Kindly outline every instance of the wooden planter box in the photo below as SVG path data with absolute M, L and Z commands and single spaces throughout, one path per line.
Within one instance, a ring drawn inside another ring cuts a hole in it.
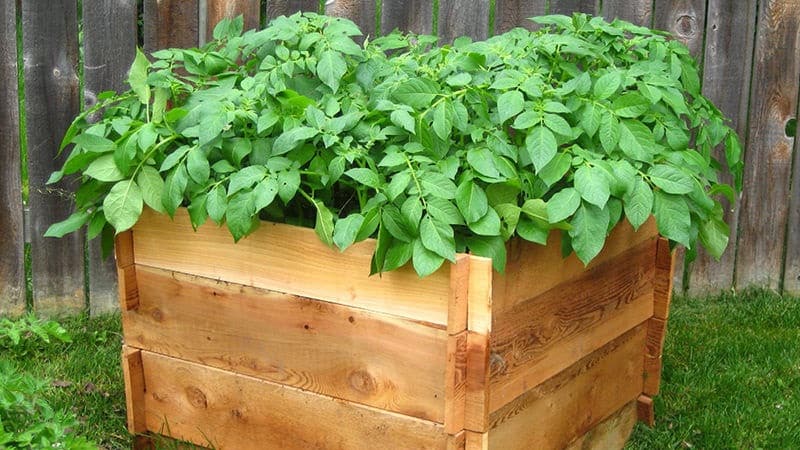
M 573 256 L 563 260 L 555 232 L 547 248 L 517 240 L 510 245 L 506 275 L 493 273 L 489 259 L 465 255 L 423 280 L 409 268 L 368 278 L 372 241 L 359 243 L 342 253 L 323 246 L 312 230 L 266 222 L 252 235 L 235 245 L 226 229 L 207 224 L 194 233 L 184 210 L 174 220 L 148 211 L 132 231 L 119 236 L 116 247 L 125 344 L 123 351 L 129 430 L 133 433 L 156 432 L 203 445 L 226 449 L 473 449 L 622 448 L 637 417 L 652 422 L 652 396 L 658 392 L 662 346 L 669 300 L 672 260 L 667 242 L 659 238 L 652 220 L 635 233 L 627 224 L 618 226 L 601 254 L 587 269 Z

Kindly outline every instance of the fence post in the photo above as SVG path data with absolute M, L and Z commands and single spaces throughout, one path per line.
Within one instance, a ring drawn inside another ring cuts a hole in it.
M 145 51 L 150 52 L 169 47 L 194 47 L 198 45 L 199 27 L 199 17 L 198 0 L 144 0 L 144 43 Z
M 488 0 L 440 0 L 438 16 L 438 35 L 440 39 L 440 44 L 449 44 L 456 38 L 462 36 L 468 36 L 474 39 L 484 39 L 488 37 L 489 25 L 488 21 L 490 5 Z
M 381 23 L 381 34 L 387 34 L 397 29 L 404 31 L 409 31 L 420 34 L 433 34 L 433 2 L 426 0 L 412 0 L 408 1 L 398 0 L 383 0 L 382 6 Z
M 524 0 L 496 0 L 495 25 L 495 34 L 500 34 L 516 27 L 523 27 L 530 30 L 538 29 L 538 24 L 526 19 L 546 14 L 547 10 L 547 4 L 545 0 L 526 1 Z

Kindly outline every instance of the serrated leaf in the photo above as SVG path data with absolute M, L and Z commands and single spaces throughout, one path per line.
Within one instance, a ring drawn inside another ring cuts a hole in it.
M 542 126 L 536 126 L 531 130 L 526 139 L 526 144 L 525 149 L 530 160 L 533 163 L 536 174 L 553 159 L 557 152 L 557 142 L 555 137 L 551 131 Z
M 157 170 L 151 166 L 143 166 L 137 176 L 136 180 L 141 190 L 143 199 L 146 205 L 154 210 L 163 213 L 165 212 L 162 201 L 162 196 L 164 189 L 164 182 Z
M 576 212 L 571 222 L 571 227 L 568 233 L 571 239 L 571 244 L 573 249 L 580 260 L 586 265 L 601 251 L 604 245 L 609 222 L 609 211 L 590 204 L 582 203 Z
M 108 222 L 113 226 L 117 233 L 130 229 L 136 222 L 142 213 L 143 205 L 143 200 L 139 186 L 132 180 L 124 180 L 116 183 L 111 189 L 104 199 L 103 204 L 103 211 Z
M 603 170 L 595 166 L 589 166 L 583 165 L 576 170 L 574 177 L 574 186 L 584 200 L 601 208 L 604 208 L 610 196 L 610 186 L 608 178 Z
M 653 183 L 667 193 L 674 194 L 685 194 L 689 193 L 693 190 L 694 184 L 692 177 L 679 169 L 669 165 L 663 164 L 657 164 L 648 169 L 648 176 Z
M 44 234 L 44 237 L 51 237 L 60 238 L 69 233 L 71 233 L 79 229 L 90 220 L 90 213 L 86 211 L 76 211 L 63 221 L 50 225 Z
M 500 123 L 504 123 L 505 121 L 518 114 L 524 109 L 524 96 L 520 91 L 515 90 L 502 93 L 497 100 L 497 104 Z
M 547 202 L 547 208 L 548 218 L 550 223 L 556 223 L 564 220 L 573 215 L 581 203 L 581 197 L 579 193 L 575 188 L 567 187 L 552 196 Z

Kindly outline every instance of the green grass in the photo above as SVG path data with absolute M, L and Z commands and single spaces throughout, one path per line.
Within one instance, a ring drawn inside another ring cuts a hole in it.
M 665 363 L 660 396 L 656 398 L 656 427 L 652 429 L 639 425 L 627 449 L 785 449 L 798 448 L 800 441 L 800 315 L 800 299 L 784 298 L 765 292 L 751 292 L 737 296 L 728 295 L 706 299 L 676 298 L 673 302 L 665 351 Z M 128 449 L 131 441 L 125 430 L 124 394 L 119 357 L 121 340 L 119 318 L 115 316 L 88 318 L 83 316 L 61 322 L 73 337 L 73 343 L 52 345 L 45 350 L 33 350 L 23 354 L 2 354 L 21 369 L 39 377 L 57 381 L 47 391 L 48 398 L 56 407 L 74 411 L 82 422 L 77 432 L 97 442 L 105 449 Z

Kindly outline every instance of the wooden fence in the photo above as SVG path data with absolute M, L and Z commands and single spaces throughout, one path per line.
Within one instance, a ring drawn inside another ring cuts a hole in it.
M 720 262 L 713 262 L 703 251 L 690 267 L 680 266 L 676 274 L 676 288 L 696 295 L 756 285 L 800 295 L 800 174 L 800 158 L 795 136 L 800 70 L 800 0 L 334 0 L 22 0 L 0 0 L 0 172 L 0 314 L 17 314 L 29 308 L 41 314 L 56 314 L 89 309 L 94 313 L 116 309 L 116 283 L 111 261 L 102 261 L 98 244 L 76 234 L 59 240 L 41 237 L 48 225 L 67 216 L 71 207 L 69 181 L 52 187 L 45 184 L 50 172 L 62 164 L 55 151 L 71 118 L 101 90 L 125 88 L 123 82 L 138 41 L 149 51 L 170 46 L 195 46 L 209 36 L 214 24 L 222 17 L 244 14 L 248 27 L 261 26 L 271 18 L 300 10 L 321 11 L 353 19 L 370 36 L 396 28 L 439 35 L 443 43 L 463 34 L 479 39 L 518 26 L 534 26 L 525 18 L 540 14 L 582 11 L 668 30 L 687 45 L 703 66 L 703 91 L 729 116 L 746 144 L 745 188 L 741 200 L 727 212 L 733 231 L 730 247 Z

